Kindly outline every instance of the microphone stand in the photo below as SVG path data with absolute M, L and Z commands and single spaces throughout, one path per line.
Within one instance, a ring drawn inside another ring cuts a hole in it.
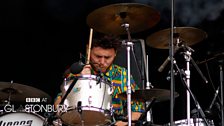
M 197 108 L 197 109 L 201 115 L 201 116 L 203 119 L 206 125 L 209 126 L 208 122 L 205 117 L 205 115 L 200 106 L 199 103 L 194 96 L 190 89 L 190 69 L 189 65 L 190 67 L 189 63 L 191 59 L 191 53 L 192 49 L 187 48 L 189 49 L 185 51 L 187 52 L 184 52 L 184 59 L 185 57 L 187 67 L 184 73 L 185 77 L 185 78 L 180 79 L 183 81 L 184 85 L 184 86 L 187 90 L 187 122 L 188 126 L 190 126 L 190 96 L 192 96 L 192 98 L 194 101 Z M 175 65 L 179 72 L 182 77 L 183 72 L 182 74 L 182 72 L 179 68 L 175 62 Z
M 174 118 L 173 120 L 174 116 L 173 118 L 174 114 L 174 94 L 175 90 L 174 89 L 175 85 L 174 76 L 174 71 L 173 67 L 174 63 L 174 37 L 173 39 L 174 35 L 174 0 L 171 0 L 171 32 L 170 36 L 169 49 L 169 56 L 171 59 L 170 58 L 171 62 L 171 66 L 170 69 L 171 73 L 170 88 L 171 92 L 170 93 L 170 122 L 171 126 L 175 125 L 174 124 Z
M 220 87 L 218 87 L 215 92 L 214 96 L 211 103 L 210 102 L 209 108 L 205 111 L 209 114 L 211 114 L 211 110 L 217 97 L 218 96 Z
M 223 70 L 222 65 L 219 65 L 220 71 L 220 81 L 221 95 L 221 126 L 223 126 L 224 124 L 224 115 L 223 102 Z
M 68 95 L 69 94 L 76 83 L 78 79 L 76 78 L 75 77 L 73 81 L 69 86 L 69 87 L 66 91 L 65 95 L 63 96 L 62 97 L 60 104 L 61 106 L 63 104 Z M 65 84 L 66 86 L 66 81 L 67 81 L 65 77 L 64 82 L 65 80 Z

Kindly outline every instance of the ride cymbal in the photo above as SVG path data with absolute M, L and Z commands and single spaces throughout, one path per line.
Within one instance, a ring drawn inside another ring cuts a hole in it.
M 178 37 L 179 39 L 179 41 L 188 46 L 191 46 L 197 43 L 202 41 L 203 39 L 207 38 L 207 33 L 199 29 L 192 27 L 175 27 L 173 33 L 174 31 L 174 45 L 176 44 L 177 40 Z M 171 28 L 168 28 L 152 34 L 153 35 L 148 36 L 146 40 L 146 43 L 148 46 L 160 49 L 167 49 L 169 48 L 169 44 L 171 32 Z
M 107 34 L 114 34 L 118 35 L 125 34 L 126 32 L 125 28 L 121 26 L 121 25 L 125 23 L 129 24 L 129 29 L 130 33 L 134 33 L 146 30 L 147 29 L 154 26 L 160 19 L 160 13 L 153 8 L 149 6 L 144 4 L 132 3 L 117 3 L 119 4 L 114 4 L 105 6 L 97 9 L 95 10 L 87 16 L 87 23 L 90 27 L 99 32 Z
M 132 92 L 131 97 L 132 101 L 139 101 L 143 102 L 148 101 L 152 101 L 155 97 L 156 102 L 158 102 L 165 101 L 170 99 L 170 92 L 169 90 L 161 89 L 151 88 L 153 89 L 134 90 L 136 91 L 134 92 Z M 119 93 L 118 97 L 124 100 L 128 99 L 127 98 L 127 93 L 125 92 L 120 94 Z M 175 98 L 179 96 L 179 95 L 176 91 L 175 94 Z
M 11 100 L 8 102 L 20 102 L 24 103 L 26 102 L 26 98 L 37 98 L 41 100 L 44 98 L 44 101 L 39 101 L 42 102 L 47 102 L 47 103 L 51 102 L 51 97 L 46 93 L 36 88 L 29 86 L 21 84 L 16 83 L 4 82 L 0 82 L 0 101 L 2 101 L 7 100 L 5 101 Z

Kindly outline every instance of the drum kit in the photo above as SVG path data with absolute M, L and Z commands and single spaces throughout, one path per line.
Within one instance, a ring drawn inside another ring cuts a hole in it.
M 112 105 L 112 98 L 111 96 L 113 91 L 112 84 L 108 81 L 93 75 L 88 75 L 86 76 L 82 75 L 73 80 L 64 80 L 62 88 L 62 102 L 59 104 L 67 106 L 67 110 L 59 113 L 57 117 L 61 120 L 62 124 L 69 125 L 85 125 L 89 126 L 94 125 L 110 125 L 113 114 Z M 128 42 L 127 50 L 132 46 L 130 34 L 140 32 L 149 29 L 158 23 L 160 19 L 160 13 L 153 8 L 147 5 L 135 3 L 119 3 L 102 7 L 93 11 L 93 12 L 88 15 L 87 20 L 87 24 L 96 31 L 108 34 L 112 33 L 118 35 L 128 34 Z M 42 99 L 47 99 L 48 104 L 52 98 L 42 91 L 32 87 L 16 83 L 0 82 L 0 93 L 1 95 L 0 100 L 7 104 L 11 102 L 21 102 L 23 103 L 32 100 L 36 101 L 36 98 L 40 98 L 40 103 Z M 148 88 L 148 85 L 147 88 L 133 92 L 126 93 L 126 92 L 119 95 L 120 99 L 127 100 L 130 104 L 130 101 L 140 101 L 145 103 L 153 101 L 158 102 L 166 101 L 170 99 L 170 91 L 165 89 Z M 20 111 L 19 112 L 11 113 L 11 112 L 2 114 L 0 118 L 0 125 L 7 126 L 16 123 L 26 125 L 44 125 L 46 119 L 35 113 Z M 182 47 L 182 46 L 187 47 L 191 46 L 201 41 L 207 37 L 206 33 L 199 29 L 191 27 L 176 27 L 174 30 L 175 45 Z M 146 43 L 148 46 L 160 49 L 169 49 L 170 33 L 170 29 L 166 29 L 155 33 L 147 37 Z M 185 126 L 186 122 L 181 123 L 177 122 L 179 126 Z M 180 95 L 175 91 L 175 98 Z M 130 125 L 131 120 L 130 117 L 128 120 Z M 130 72 L 130 67 L 127 68 Z M 130 64 L 130 57 L 128 61 Z M 204 120 L 200 120 L 201 123 Z M 57 123 L 52 125 L 58 125 Z M 131 53 L 127 51 L 128 54 Z M 199 126 L 204 126 L 203 124 Z

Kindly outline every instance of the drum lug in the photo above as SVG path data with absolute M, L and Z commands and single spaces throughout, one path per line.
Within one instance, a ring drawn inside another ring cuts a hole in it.
M 81 109 L 82 103 L 81 101 L 78 101 L 77 106 L 77 110 L 81 115 L 82 111 L 82 107 Z

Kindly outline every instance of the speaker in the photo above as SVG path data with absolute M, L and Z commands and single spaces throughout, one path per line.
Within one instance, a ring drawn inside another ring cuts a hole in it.
M 146 81 L 146 63 L 145 44 L 144 40 L 140 39 L 134 39 L 133 41 L 132 39 L 133 46 L 130 46 L 130 68 L 131 74 L 133 77 L 137 85 L 142 89 L 144 89 Z M 116 64 L 126 68 L 127 70 L 127 53 L 128 55 L 127 48 L 127 44 L 126 46 L 127 40 L 122 40 L 122 47 L 118 50 L 117 55 L 115 59 L 114 64 Z

